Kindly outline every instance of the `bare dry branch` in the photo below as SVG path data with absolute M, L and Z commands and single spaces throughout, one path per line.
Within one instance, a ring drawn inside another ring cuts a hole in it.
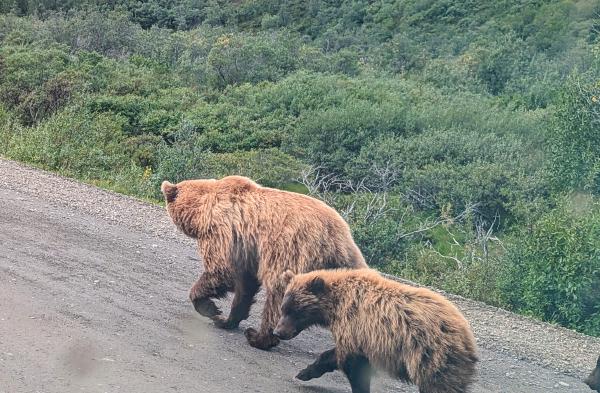
M 429 221 L 421 224 L 421 226 L 417 229 L 407 233 L 399 234 L 397 238 L 400 239 L 428 231 L 440 225 L 452 223 L 461 221 L 463 219 L 474 211 L 477 205 L 478 204 L 473 204 L 466 206 L 464 210 L 459 214 L 453 217 L 440 217 L 436 218 L 433 222 Z
M 461 260 L 456 257 L 444 255 L 432 248 L 431 251 L 435 254 L 442 258 L 446 259 L 450 259 L 456 262 L 459 269 L 462 270 L 464 269 L 464 264 Z

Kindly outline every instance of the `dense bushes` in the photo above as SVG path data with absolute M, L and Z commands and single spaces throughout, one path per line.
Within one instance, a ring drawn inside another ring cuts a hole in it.
M 98 178 L 113 170 L 125 166 L 129 166 L 130 159 L 125 153 L 122 143 L 124 139 L 123 129 L 124 119 L 119 116 L 102 115 L 92 116 L 81 113 L 81 108 L 73 106 L 53 116 L 46 121 L 38 125 L 30 127 L 21 127 L 13 123 L 3 127 L 4 134 L 9 146 L 6 153 L 11 157 L 45 167 L 88 179 Z
M 162 143 L 157 154 L 158 160 L 155 177 L 157 187 L 163 179 L 171 179 L 177 181 L 192 178 L 218 178 L 232 174 L 237 174 L 250 177 L 267 186 L 283 186 L 288 185 L 296 181 L 303 166 L 299 161 L 277 149 L 272 148 L 262 149 L 237 150 L 230 152 L 214 152 L 206 148 L 204 135 L 198 133 L 192 123 L 184 121 L 174 136 L 174 142 L 170 144 Z
M 591 334 L 600 335 L 600 247 L 600 204 L 597 199 L 584 194 L 573 194 L 569 199 L 560 202 L 559 206 L 546 214 L 528 230 L 520 230 L 507 256 L 508 268 L 501 282 L 502 296 L 517 310 L 573 328 L 583 330 Z
M 160 181 L 243 174 L 263 184 L 316 195 L 336 207 L 352 226 L 357 242 L 373 267 L 598 335 L 598 244 L 600 176 L 600 46 L 597 32 L 600 7 L 596 1 L 413 1 L 277 1 L 255 0 L 241 2 L 188 0 L 42 1 L 14 0 L 0 3 L 0 154 L 143 198 L 158 200 Z
M 559 190 L 586 190 L 600 195 L 600 83 L 591 84 L 579 79 L 573 79 L 568 86 L 562 93 L 554 124 L 550 129 L 548 141 L 548 151 L 550 158 L 550 171 L 553 183 Z
M 223 88 L 229 85 L 234 85 L 246 82 L 254 83 L 267 80 L 277 80 L 297 67 L 299 42 L 285 34 L 271 33 L 267 32 L 255 35 L 241 34 L 227 34 L 219 37 L 208 54 L 207 61 L 208 82 L 218 88 Z

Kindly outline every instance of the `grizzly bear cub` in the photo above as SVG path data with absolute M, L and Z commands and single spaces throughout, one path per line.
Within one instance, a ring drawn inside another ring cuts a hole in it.
M 356 268 L 367 268 L 366 264 L 360 251 L 354 242 L 348 225 L 337 212 L 319 200 L 304 195 L 263 187 L 245 177 L 231 176 L 218 180 L 190 180 L 174 184 L 164 181 L 161 188 L 166 201 L 167 209 L 174 223 L 182 232 L 198 241 L 198 247 L 204 266 L 204 271 L 190 290 L 190 298 L 197 312 L 212 319 L 217 326 L 227 329 L 236 328 L 242 320 L 247 318 L 256 293 L 262 285 L 267 290 L 260 331 L 250 328 L 244 332 L 251 346 L 267 349 L 278 344 L 280 340 L 271 333 L 278 319 L 285 286 L 281 280 L 282 273 L 289 269 L 296 274 L 315 270 L 341 267 Z M 211 299 L 224 297 L 227 292 L 235 292 L 229 316 L 225 318 Z
M 296 378 L 305 381 L 320 377 L 325 373 L 340 369 L 345 373 L 351 385 L 353 393 L 370 393 L 371 368 L 388 372 L 392 376 L 417 385 L 421 393 L 453 393 L 466 392 L 475 375 L 475 365 L 478 360 L 475 340 L 469 325 L 459 310 L 446 298 L 427 289 L 408 286 L 385 278 L 372 269 L 350 270 L 342 269 L 328 271 L 322 270 L 294 276 L 292 272 L 284 272 L 284 281 L 289 281 L 282 304 L 282 315 L 274 332 L 280 338 L 286 340 L 291 339 L 310 326 L 317 325 L 330 328 L 335 342 L 335 348 L 321 354 L 317 360 L 299 373 Z
M 600 392 L 600 356 L 599 356 L 596 363 L 596 367 L 584 382 L 593 390 Z

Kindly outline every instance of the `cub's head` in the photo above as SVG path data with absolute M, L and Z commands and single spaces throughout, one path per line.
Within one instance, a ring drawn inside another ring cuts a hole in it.
M 289 270 L 283 274 L 282 280 L 287 286 L 282 303 L 281 310 L 281 317 L 273 333 L 275 335 L 281 339 L 286 340 L 292 339 L 305 329 L 315 325 L 326 326 L 330 323 L 328 315 L 329 304 L 328 295 L 331 289 L 324 276 L 319 274 L 319 272 L 313 272 L 305 274 L 295 275 Z
M 584 382 L 593 390 L 600 392 L 600 355 L 597 360 L 596 367 Z

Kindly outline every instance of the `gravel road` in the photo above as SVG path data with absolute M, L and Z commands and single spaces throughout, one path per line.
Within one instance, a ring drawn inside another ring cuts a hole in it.
M 240 330 L 227 332 L 214 328 L 209 321 L 197 315 L 187 300 L 188 289 L 197 275 L 199 262 L 193 243 L 175 230 L 163 208 L 8 161 L 0 159 L 0 370 L 0 393 L 41 392 L 202 392 L 226 393 L 259 392 L 349 393 L 349 386 L 340 372 L 306 383 L 295 381 L 292 376 L 318 354 L 332 345 L 328 332 L 313 329 L 267 353 L 247 346 L 241 329 L 257 325 L 261 303 L 255 306 L 250 320 L 243 323 Z M 481 360 L 474 392 L 592 392 L 579 380 L 591 370 L 600 351 L 600 340 L 518 316 L 480 303 L 452 296 L 471 323 L 480 346 Z M 379 376 L 374 381 L 372 392 L 417 392 L 413 387 Z

